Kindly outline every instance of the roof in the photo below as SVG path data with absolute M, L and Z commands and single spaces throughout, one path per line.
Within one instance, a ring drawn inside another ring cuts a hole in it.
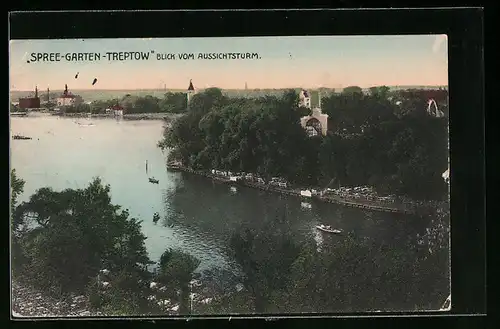
M 191 80 L 190 79 L 190 83 L 189 86 L 187 90 L 190 91 L 194 91 L 194 87 Z

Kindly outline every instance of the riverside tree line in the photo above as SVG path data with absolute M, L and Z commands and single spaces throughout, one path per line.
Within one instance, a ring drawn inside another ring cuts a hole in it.
M 143 96 L 137 96 L 128 94 L 122 97 L 108 100 L 98 100 L 94 101 L 90 104 L 81 104 L 74 106 L 65 107 L 65 113 L 89 113 L 98 114 L 105 113 L 106 108 L 111 108 L 117 105 L 122 106 L 128 114 L 162 113 L 180 114 L 185 112 L 187 108 L 187 101 L 186 94 L 181 92 L 166 92 L 162 98 L 149 95 Z
M 447 117 L 435 117 L 427 112 L 428 91 L 410 91 L 390 92 L 388 87 L 373 87 L 366 96 L 359 87 L 349 87 L 339 94 L 332 94 L 322 99 L 322 111 L 329 115 L 328 132 L 327 136 L 308 137 L 305 130 L 299 125 L 300 118 L 311 110 L 299 106 L 298 94 L 293 90 L 286 91 L 281 97 L 271 96 L 256 98 L 231 98 L 223 95 L 220 89 L 212 88 L 194 96 L 185 115 L 174 122 L 173 126 L 165 128 L 164 139 L 159 143 L 162 148 L 171 148 L 170 158 L 194 169 L 209 170 L 213 168 L 238 172 L 254 172 L 267 179 L 277 176 L 287 179 L 292 184 L 326 187 L 330 185 L 369 185 L 384 193 L 388 192 L 418 199 L 446 200 L 448 188 L 441 176 L 448 166 L 448 152 Z M 434 91 L 439 107 L 447 113 L 446 91 Z

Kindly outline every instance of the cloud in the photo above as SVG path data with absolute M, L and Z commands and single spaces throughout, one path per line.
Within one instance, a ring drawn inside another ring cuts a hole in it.
M 433 53 L 435 53 L 439 52 L 440 49 L 443 44 L 447 44 L 447 35 L 443 34 L 441 35 L 436 35 L 434 41 L 432 48 Z

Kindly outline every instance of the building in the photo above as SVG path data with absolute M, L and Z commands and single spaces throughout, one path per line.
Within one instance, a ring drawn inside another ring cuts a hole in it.
M 123 116 L 123 115 L 125 111 L 124 107 L 121 106 L 117 104 L 112 107 L 111 110 L 115 116 Z
M 57 105 L 60 106 L 73 106 L 81 104 L 83 101 L 82 97 L 78 95 L 75 95 L 68 91 L 68 87 L 66 83 L 65 88 L 65 89 L 62 95 L 60 95 L 57 99 Z
M 309 92 L 305 90 L 302 90 L 299 96 L 300 101 L 299 105 L 304 107 L 311 108 L 311 97 Z
M 196 95 L 196 91 L 192 82 L 192 80 L 190 80 L 190 83 L 186 93 L 187 97 L 187 100 L 188 106 L 192 98 L 192 95 L 193 97 L 195 93 Z
M 302 90 L 299 96 L 299 106 L 305 107 L 311 109 L 311 115 L 305 116 L 301 118 L 300 122 L 301 126 L 305 129 L 310 137 L 320 135 L 326 136 L 328 129 L 328 115 L 322 113 L 321 108 L 321 95 L 318 90 L 317 97 L 317 105 L 313 105 L 313 101 L 310 92 Z
M 427 113 L 432 116 L 440 118 L 445 116 L 445 113 L 439 109 L 437 104 L 435 100 L 431 98 L 431 99 L 428 100 L 427 105 Z
M 115 105 L 110 107 L 105 110 L 106 114 L 112 114 L 115 116 L 123 116 L 124 112 L 125 112 L 125 108 L 118 104 Z
M 34 97 L 30 97 L 20 98 L 19 101 L 19 108 L 24 109 L 40 108 L 40 99 L 38 95 L 38 90 L 36 86 L 35 88 L 35 92 Z

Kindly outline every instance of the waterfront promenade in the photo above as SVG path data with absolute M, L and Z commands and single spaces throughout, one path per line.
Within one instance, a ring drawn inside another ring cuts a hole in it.
M 434 211 L 433 207 L 422 205 L 419 206 L 415 204 L 399 202 L 380 202 L 352 196 L 341 196 L 324 193 L 313 194 L 311 197 L 305 197 L 301 195 L 301 191 L 306 190 L 305 188 L 285 188 L 268 184 L 255 182 L 244 179 L 233 181 L 228 177 L 223 176 L 203 171 L 195 170 L 176 164 L 168 164 L 167 168 L 172 171 L 180 171 L 206 177 L 220 183 L 244 186 L 262 190 L 296 197 L 307 200 L 314 200 L 356 208 L 364 209 L 372 211 L 376 211 L 396 213 L 407 214 L 417 214 L 421 215 L 430 214 Z

